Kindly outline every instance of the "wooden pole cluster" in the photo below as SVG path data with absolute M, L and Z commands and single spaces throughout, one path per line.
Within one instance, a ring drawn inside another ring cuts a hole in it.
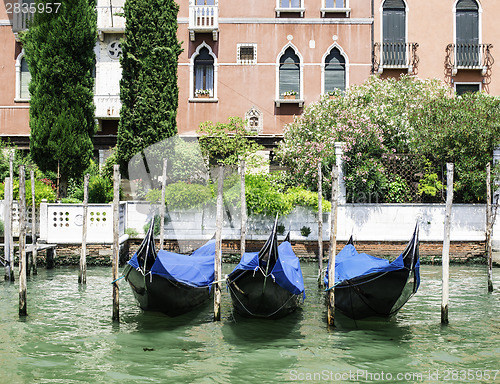
M 163 251 L 165 232 L 164 226 L 165 220 L 165 201 L 166 191 L 167 159 L 165 158 L 163 159 L 162 182 L 162 189 L 160 205 L 160 244 L 159 249 Z
M 328 325 L 334 326 L 335 302 L 335 289 L 333 288 L 335 283 L 335 273 L 336 251 L 336 245 L 338 217 L 338 193 L 339 187 L 338 176 L 338 169 L 337 165 L 333 165 L 332 172 L 332 183 L 331 210 L 330 233 L 329 265 L 328 278 L 328 288 L 330 289 L 328 292 L 328 316 L 327 314 Z
M 31 232 L 32 244 L 31 261 L 30 266 L 34 275 L 37 275 L 37 239 L 36 235 L 37 231 L 37 225 L 36 227 L 37 221 L 36 207 L 35 194 L 35 173 L 33 169 L 31 169 L 30 172 L 31 185 L 32 207 L 32 223 Z M 29 269 L 28 272 L 29 275 Z
M 246 190 L 245 177 L 246 167 L 245 160 L 241 160 L 240 172 L 241 187 L 240 191 L 241 209 L 241 219 L 240 242 L 240 249 L 241 257 L 245 253 L 246 247 L 247 214 L 246 201 L 246 194 L 245 196 Z
M 492 240 L 493 218 L 492 210 L 491 187 L 491 166 L 488 162 L 486 169 L 486 189 L 487 193 L 486 206 L 486 243 L 488 266 L 488 283 L 487 281 L 488 292 L 493 292 L 493 279 L 492 272 L 493 274 L 492 263 Z
M 26 210 L 25 169 L 23 164 L 19 168 L 19 316 L 27 316 L 27 285 L 26 281 L 27 277 L 26 264 Z
M 83 201 L 82 228 L 82 245 L 80 258 L 78 282 L 81 284 L 86 284 L 86 275 L 87 267 L 86 260 L 87 248 L 88 212 L 88 199 L 89 179 L 90 175 L 86 174 L 84 177 L 84 197 Z
M 318 286 L 322 286 L 323 258 L 323 222 L 322 218 L 323 214 L 322 203 L 323 196 L 322 189 L 322 179 L 321 158 L 318 163 L 318 171 L 317 169 L 318 175 L 318 270 L 319 268 L 318 275 Z
M 450 239 L 451 218 L 453 198 L 453 183 L 454 163 L 447 163 L 447 187 L 445 215 L 443 248 L 442 259 L 442 292 L 441 315 L 441 324 L 448 324 L 448 312 L 449 290 L 449 261 Z
M 215 260 L 214 266 L 215 270 L 214 296 L 214 321 L 221 321 L 221 285 L 222 253 L 222 235 L 223 213 L 223 192 L 224 170 L 223 166 L 219 164 L 218 173 L 217 208 L 216 209 L 216 237 Z
M 4 279 L 7 281 L 14 281 L 14 265 L 13 260 L 11 257 L 11 239 L 12 235 L 11 216 L 11 204 L 10 202 L 11 196 L 10 192 L 12 184 L 12 180 L 10 177 L 6 177 L 4 186 L 5 186 L 5 197 L 4 216 L 5 220 L 4 247 L 4 252 L 6 261 Z
M 114 187 L 113 210 L 113 258 L 112 262 L 113 284 L 113 308 L 112 321 L 119 321 L 119 292 L 117 280 L 118 278 L 119 250 L 119 194 L 120 178 L 119 165 L 114 165 L 114 170 L 113 177 Z

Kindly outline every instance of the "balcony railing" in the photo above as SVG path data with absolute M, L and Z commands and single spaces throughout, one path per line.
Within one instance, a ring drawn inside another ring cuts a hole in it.
M 29 11 L 29 7 L 26 12 L 20 11 L 22 12 L 13 12 L 13 32 L 16 33 L 26 30 L 28 27 L 28 23 L 33 17 L 34 13 Z M 23 8 L 20 9 L 23 10 Z
M 446 49 L 446 61 L 448 68 L 452 70 L 452 75 L 456 75 L 459 69 L 472 69 L 481 70 L 482 75 L 485 76 L 488 70 L 492 67 L 494 60 L 490 52 L 493 47 L 493 44 L 449 44 Z
M 216 0 L 215 5 L 190 5 L 189 10 L 189 23 L 190 39 L 193 41 L 195 37 L 195 33 L 213 33 L 213 39 L 217 40 L 219 10 L 218 9 L 218 3 Z
M 105 119 L 117 119 L 120 115 L 121 103 L 119 95 L 95 95 L 94 98 L 95 108 L 96 106 L 95 115 L 96 118 Z
M 112 4 L 108 6 L 97 6 L 97 26 L 99 31 L 111 33 L 123 33 L 125 30 L 125 18 L 126 17 L 122 16 L 124 11 L 123 6 L 113 5 Z
M 418 43 L 375 43 L 374 48 L 374 72 L 382 73 L 384 69 L 407 69 L 408 73 L 415 73 L 419 60 L 416 52 L 418 47 Z

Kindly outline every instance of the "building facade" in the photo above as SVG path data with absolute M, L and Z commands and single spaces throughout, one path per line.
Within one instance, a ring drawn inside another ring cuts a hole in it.
M 178 37 L 183 49 L 178 65 L 179 105 L 177 117 L 179 134 L 195 135 L 200 123 L 208 120 L 225 122 L 231 116 L 238 116 L 247 120 L 249 130 L 257 132 L 262 143 L 271 147 L 282 135 L 284 126 L 302 113 L 303 108 L 329 92 L 362 83 L 373 73 L 386 77 L 408 73 L 424 78 L 440 78 L 459 92 L 480 90 L 500 96 L 500 73 L 493 58 L 495 38 L 500 30 L 494 18 L 500 8 L 500 2 L 493 0 L 441 0 L 424 7 L 420 0 L 256 0 L 246 3 L 222 0 L 179 0 Z M 99 130 L 94 140 L 95 148 L 103 151 L 115 145 L 121 104 L 119 94 L 121 41 L 125 30 L 125 21 L 122 15 L 124 0 L 97 0 L 98 34 L 96 50 L 95 95 L 96 114 Z M 11 0 L 13 6 L 4 1 L 0 6 L 0 136 L 26 146 L 29 139 L 29 95 L 27 91 L 29 71 L 23 59 L 22 47 L 16 39 L 16 33 L 25 27 L 25 14 L 13 12 L 15 2 L 21 7 L 33 0 Z

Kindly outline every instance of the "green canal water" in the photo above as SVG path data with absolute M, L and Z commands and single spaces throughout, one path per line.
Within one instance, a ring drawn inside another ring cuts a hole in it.
M 486 266 L 451 266 L 449 326 L 440 326 L 441 267 L 423 265 L 421 288 L 397 316 L 389 320 L 368 320 L 355 322 L 338 315 L 336 329 L 327 329 L 323 293 L 317 289 L 315 264 L 303 264 L 307 297 L 301 309 L 287 318 L 276 320 L 249 320 L 231 316 L 230 296 L 224 290 L 221 322 L 213 323 L 210 303 L 191 314 L 172 319 L 156 313 L 144 313 L 136 307 L 130 288 L 124 280 L 120 280 L 120 324 L 111 322 L 111 268 L 89 268 L 87 287 L 78 287 L 76 269 L 67 267 L 40 271 L 38 275 L 28 278 L 28 317 L 21 319 L 18 315 L 18 283 L 0 282 L 0 383 L 263 383 L 286 382 L 450 382 L 471 382 L 500 383 L 500 307 L 500 270 L 494 269 L 496 291 L 490 295 L 486 291 Z M 225 264 L 224 273 L 230 272 L 232 265 Z

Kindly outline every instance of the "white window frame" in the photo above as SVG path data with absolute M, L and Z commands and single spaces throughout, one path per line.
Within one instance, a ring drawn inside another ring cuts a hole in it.
M 299 107 L 302 107 L 304 102 L 303 93 L 304 95 L 304 84 L 303 86 L 304 78 L 303 72 L 304 66 L 304 60 L 302 56 L 297 48 L 293 43 L 290 42 L 284 46 L 278 55 L 276 61 L 276 70 L 275 103 L 277 107 L 280 107 L 280 104 L 299 104 Z M 299 98 L 290 100 L 282 99 L 279 92 L 280 86 L 280 75 L 279 77 L 280 61 L 281 57 L 285 54 L 285 52 L 290 46 L 299 58 L 300 62 L 299 69 L 299 77 L 300 75 L 299 84 Z
M 217 58 L 212 49 L 204 40 L 197 48 L 191 57 L 189 65 L 190 73 L 190 80 L 189 87 L 190 85 L 189 98 L 189 102 L 203 102 L 207 103 L 214 102 L 218 102 L 218 63 Z M 214 80 L 213 96 L 210 98 L 195 98 L 194 82 L 194 78 L 195 58 L 199 55 L 202 48 L 207 48 L 211 57 L 214 59 Z
M 322 6 L 320 9 L 323 18 L 324 16 L 325 18 L 326 13 L 345 13 L 348 18 L 350 15 L 351 8 L 350 7 L 350 0 L 344 0 L 345 2 L 345 7 L 342 7 L 344 8 L 333 6 L 335 7 L 326 7 L 326 0 L 322 0 Z
M 482 82 L 454 82 L 453 84 L 455 92 L 456 92 L 457 85 L 478 85 L 479 87 L 479 91 L 477 92 L 481 92 L 482 90 Z
M 339 44 L 335 42 L 330 46 L 324 54 L 322 58 L 321 71 L 321 94 L 324 95 L 326 94 L 325 87 L 325 62 L 326 58 L 330 53 L 332 49 L 337 48 L 340 52 L 341 56 L 345 59 L 345 90 L 349 89 L 349 68 L 350 68 L 348 56 L 343 49 Z
M 21 98 L 21 62 L 25 55 L 25 52 L 23 48 L 21 52 L 18 56 L 17 55 L 15 66 L 16 75 L 15 80 L 15 96 L 14 101 L 17 102 L 29 102 L 31 97 L 27 98 Z
M 237 46 L 237 64 L 246 65 L 253 65 L 257 64 L 257 44 L 253 43 L 238 43 Z M 243 48 L 247 48 L 249 47 L 253 48 L 254 55 L 253 60 L 242 60 L 240 57 L 240 49 Z
M 281 7 L 281 0 L 276 0 L 276 6 L 275 10 L 276 12 L 276 16 L 279 17 L 281 12 L 286 13 L 299 13 L 302 18 L 304 15 L 305 9 L 304 4 L 304 0 L 299 0 L 300 4 L 298 8 L 285 8 Z

